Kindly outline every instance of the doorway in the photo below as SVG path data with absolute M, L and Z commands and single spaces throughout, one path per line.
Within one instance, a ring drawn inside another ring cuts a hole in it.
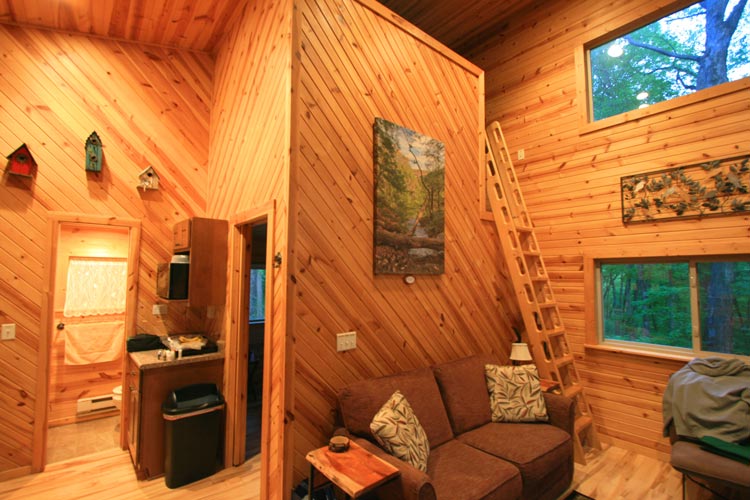
M 46 332 L 41 341 L 38 376 L 40 392 L 37 404 L 32 469 L 42 471 L 46 464 L 123 446 L 122 419 L 116 394 L 122 383 L 126 353 L 125 340 L 134 328 L 138 246 L 140 235 L 139 221 L 91 216 L 52 214 L 50 218 L 49 254 L 45 316 L 42 323 Z
M 229 311 L 227 317 L 229 327 L 226 340 L 227 360 L 225 381 L 227 408 L 225 463 L 239 466 L 251 457 L 259 457 L 262 478 L 268 466 L 268 429 L 270 406 L 268 402 L 270 364 L 266 362 L 270 357 L 270 337 L 273 326 L 271 300 L 274 283 L 273 224 L 274 203 L 270 202 L 253 210 L 239 214 L 230 221 L 230 254 L 231 258 Z M 262 495 L 267 486 L 263 478 L 260 485 Z
M 250 458 L 260 453 L 261 437 L 261 420 L 263 400 L 263 372 L 266 308 L 266 268 L 267 224 L 263 222 L 250 225 L 249 234 L 251 243 L 250 248 L 246 250 L 249 267 L 244 273 L 249 291 L 246 295 L 248 300 L 247 316 L 248 328 L 248 349 L 247 353 L 248 365 L 246 382 L 247 390 L 247 396 L 245 430 L 245 460 Z

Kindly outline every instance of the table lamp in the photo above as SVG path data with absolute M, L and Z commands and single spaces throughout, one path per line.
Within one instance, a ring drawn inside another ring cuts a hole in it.
M 528 347 L 526 343 L 516 342 L 512 344 L 511 348 L 510 359 L 514 365 L 519 365 L 532 360 Z

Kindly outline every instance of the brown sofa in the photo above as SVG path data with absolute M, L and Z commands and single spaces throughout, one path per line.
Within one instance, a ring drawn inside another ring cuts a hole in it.
M 339 409 L 343 424 L 354 441 L 399 469 L 401 473 L 398 478 L 380 487 L 374 494 L 380 499 L 429 499 L 452 500 L 495 499 L 554 499 L 566 491 L 571 483 L 574 470 L 572 436 L 574 423 L 574 401 L 561 395 L 544 393 L 545 401 L 550 419 L 548 423 L 492 423 L 484 370 L 485 364 L 498 364 L 491 356 L 478 355 L 443 364 L 390 376 L 356 382 L 339 391 Z M 426 473 L 388 454 L 377 445 L 368 427 L 375 414 L 395 390 L 400 390 L 407 399 L 429 439 L 430 453 Z

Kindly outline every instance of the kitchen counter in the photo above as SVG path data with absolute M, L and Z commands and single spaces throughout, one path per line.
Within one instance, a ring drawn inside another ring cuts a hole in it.
M 129 353 L 130 358 L 140 370 L 147 370 L 171 366 L 185 365 L 220 359 L 224 358 L 224 342 L 218 342 L 219 349 L 217 352 L 184 357 L 181 359 L 175 359 L 170 361 L 163 359 L 158 359 L 157 357 L 159 350 L 154 350 L 134 352 Z

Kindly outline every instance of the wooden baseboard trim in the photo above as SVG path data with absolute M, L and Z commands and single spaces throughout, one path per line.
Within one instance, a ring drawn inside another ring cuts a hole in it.
M 24 466 L 18 468 L 4 471 L 0 472 L 0 482 L 32 474 L 31 466 Z

